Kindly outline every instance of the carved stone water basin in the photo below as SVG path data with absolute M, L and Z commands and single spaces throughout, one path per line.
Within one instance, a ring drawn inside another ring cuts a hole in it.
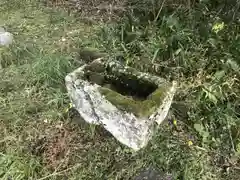
M 68 93 L 73 105 L 85 121 L 89 123 L 102 125 L 107 130 L 118 140 L 122 143 L 135 150 L 138 150 L 146 145 L 153 135 L 154 127 L 160 124 L 166 117 L 174 95 L 176 87 L 176 82 L 168 82 L 164 79 L 147 73 L 140 72 L 133 68 L 124 65 L 118 61 L 106 58 L 98 58 L 90 63 L 82 66 L 66 76 L 65 80 Z

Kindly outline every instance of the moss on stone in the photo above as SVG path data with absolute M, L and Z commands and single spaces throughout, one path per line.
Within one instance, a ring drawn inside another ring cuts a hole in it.
M 88 71 L 86 72 L 85 73 L 85 78 L 92 82 L 93 82 L 99 85 L 103 85 L 105 80 L 105 78 L 104 74 L 100 73 L 92 72 L 93 71 Z
M 123 111 L 128 111 L 133 113 L 137 115 L 139 110 L 140 106 L 139 102 L 134 100 L 133 99 L 122 95 L 110 89 L 103 87 L 99 87 L 99 91 L 106 97 L 106 99 L 116 106 L 119 109 Z
M 87 66 L 83 69 L 86 71 L 89 71 L 101 73 L 105 72 L 105 67 L 103 62 L 102 64 L 100 58 L 99 61 L 94 61 L 88 65 L 85 65 Z
M 102 87 L 99 87 L 99 91 L 103 94 L 108 101 L 109 101 L 119 109 L 123 111 L 131 112 L 138 117 L 147 117 L 153 114 L 161 104 L 167 93 L 167 89 L 170 87 L 168 83 L 157 89 L 151 94 L 149 95 L 147 99 L 142 101 L 140 100 L 135 100 L 130 97 L 124 96 L 110 89 Z

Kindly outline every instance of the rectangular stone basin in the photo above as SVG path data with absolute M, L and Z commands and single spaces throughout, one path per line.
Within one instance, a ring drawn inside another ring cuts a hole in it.
M 145 146 L 152 136 L 154 127 L 157 123 L 158 126 L 166 117 L 174 95 L 176 87 L 176 82 L 168 82 L 164 79 L 147 73 L 140 72 L 133 68 L 124 65 L 117 61 L 104 58 L 99 58 L 88 64 L 86 64 L 67 75 L 65 79 L 69 96 L 74 106 L 86 122 L 96 124 L 100 124 L 122 143 L 135 150 L 138 150 Z

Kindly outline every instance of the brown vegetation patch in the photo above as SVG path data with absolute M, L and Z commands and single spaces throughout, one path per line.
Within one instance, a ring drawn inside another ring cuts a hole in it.
M 125 4 L 125 0 L 91 0 L 87 1 L 77 0 L 46 0 L 45 2 L 47 6 L 54 7 L 63 7 L 67 9 L 69 13 L 72 12 L 77 12 L 78 15 L 79 13 L 79 17 L 89 22 L 96 21 L 104 21 L 104 22 L 116 20 L 121 16 L 126 9 Z

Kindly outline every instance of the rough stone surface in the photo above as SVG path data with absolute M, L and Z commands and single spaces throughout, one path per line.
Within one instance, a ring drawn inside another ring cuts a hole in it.
M 158 88 L 167 83 L 164 79 L 146 73 L 142 73 L 132 68 L 124 66 L 117 62 L 100 58 L 87 65 L 83 66 L 66 76 L 65 80 L 67 89 L 71 100 L 74 106 L 83 118 L 86 121 L 90 123 L 99 124 L 103 125 L 112 135 L 122 143 L 136 150 L 138 150 L 146 145 L 153 133 L 153 128 L 156 121 L 159 125 L 164 120 L 170 107 L 173 96 L 175 92 L 175 82 L 165 89 L 161 96 L 161 101 L 150 101 L 151 93 L 147 98 L 147 100 L 134 100 L 126 95 L 122 95 L 115 91 L 114 88 L 109 89 L 111 85 L 110 80 L 126 81 L 121 79 L 122 77 L 136 80 L 137 81 L 151 82 Z M 139 109 L 144 109 L 144 103 L 151 106 L 145 107 L 146 110 L 149 107 L 151 114 L 138 115 L 137 112 L 131 110 L 139 105 Z M 100 90 L 103 86 L 109 92 L 114 93 L 118 101 L 114 101 L 106 95 L 103 94 Z M 123 103 L 119 100 L 124 100 L 124 102 L 131 102 L 132 104 L 127 105 L 126 109 L 118 108 L 123 106 Z

